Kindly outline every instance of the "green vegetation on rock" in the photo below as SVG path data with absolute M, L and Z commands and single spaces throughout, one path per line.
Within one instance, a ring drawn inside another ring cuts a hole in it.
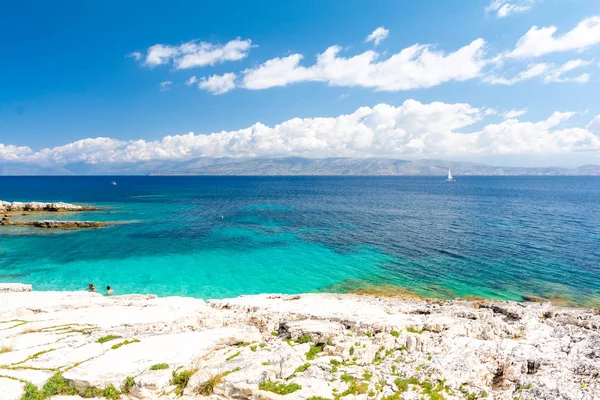
M 116 339 L 121 338 L 121 336 L 115 335 L 109 335 L 101 337 L 96 341 L 99 343 L 103 343 Z
M 121 394 L 114 386 L 110 385 L 102 389 L 95 387 L 88 387 L 82 390 L 78 390 L 68 381 L 61 375 L 57 373 L 48 380 L 40 390 L 30 382 L 26 382 L 23 395 L 22 394 L 21 400 L 45 400 L 55 396 L 61 395 L 70 396 L 78 395 L 85 398 L 103 397 L 110 400 L 118 400 Z
M 293 383 L 287 384 L 283 382 L 279 382 L 268 380 L 259 383 L 259 389 L 275 393 L 281 395 L 286 395 L 292 393 L 301 389 L 302 388 L 299 384 Z
M 183 392 L 189 382 L 190 378 L 197 372 L 197 369 L 190 370 L 176 370 L 172 372 L 172 378 L 169 383 L 176 386 L 174 392 L 179 396 L 183 395 Z
M 150 370 L 154 371 L 158 370 L 162 370 L 170 368 L 169 367 L 169 365 L 165 363 L 158 363 L 160 364 L 156 364 L 150 367 Z
M 315 359 L 317 354 L 323 351 L 324 347 L 325 346 L 319 345 L 311 345 L 310 349 L 309 350 L 306 354 L 306 359 L 309 360 L 313 360 Z
M 111 347 L 111 349 L 117 349 L 125 345 L 132 344 L 132 343 L 136 343 L 141 342 L 137 339 L 132 339 L 134 340 L 126 340 L 123 342 L 116 344 Z

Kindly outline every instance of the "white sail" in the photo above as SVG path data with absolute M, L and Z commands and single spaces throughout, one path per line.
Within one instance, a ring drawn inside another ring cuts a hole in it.
M 454 181 L 450 168 L 448 170 L 448 176 L 447 181 Z

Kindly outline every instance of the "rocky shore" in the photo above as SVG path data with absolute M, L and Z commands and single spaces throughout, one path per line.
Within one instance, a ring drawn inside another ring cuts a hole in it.
M 92 206 L 77 205 L 61 202 L 43 203 L 45 202 L 9 202 L 0 200 L 0 212 L 75 212 L 82 211 L 97 210 L 97 208 Z
M 60 398 L 165 399 L 381 399 L 600 399 L 600 310 L 555 307 L 549 303 L 524 303 L 489 301 L 391 299 L 367 296 L 322 294 L 245 296 L 232 299 L 204 301 L 199 299 L 145 295 L 106 296 L 85 292 L 31 292 L 29 285 L 0 285 L 0 396 L 3 400 Z
M 109 226 L 111 224 L 106 222 L 82 221 L 44 220 L 19 220 L 11 219 L 14 212 L 20 212 L 22 216 L 26 216 L 30 213 L 43 212 L 49 213 L 74 212 L 79 212 L 97 210 L 95 206 L 77 205 L 60 202 L 49 203 L 39 202 L 8 202 L 0 200 L 0 226 L 20 226 L 50 229 L 71 229 L 94 228 Z

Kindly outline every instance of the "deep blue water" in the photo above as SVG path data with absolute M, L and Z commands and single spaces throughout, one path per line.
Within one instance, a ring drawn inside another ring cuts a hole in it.
M 38 290 L 81 290 L 91 281 L 99 287 L 109 284 L 120 293 L 155 293 L 161 295 L 187 295 L 209 298 L 266 292 L 298 292 L 347 289 L 364 285 L 394 284 L 427 296 L 451 297 L 468 295 L 519 300 L 526 294 L 545 296 L 559 295 L 582 304 L 600 306 L 600 177 L 460 177 L 454 184 L 437 177 L 0 177 L 0 199 L 10 201 L 61 201 L 99 205 L 105 210 L 76 215 L 60 214 L 60 218 L 128 222 L 108 228 L 65 232 L 50 232 L 21 228 L 0 228 L 0 281 L 32 283 Z

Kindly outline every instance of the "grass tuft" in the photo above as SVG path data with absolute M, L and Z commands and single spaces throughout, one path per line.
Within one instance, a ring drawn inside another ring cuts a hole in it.
M 281 395 L 285 395 L 290 394 L 301 389 L 302 387 L 296 383 L 292 383 L 288 384 L 281 382 L 277 382 L 269 380 L 265 380 L 259 384 L 259 389 L 275 393 Z
M 310 335 L 306 335 L 306 334 L 301 336 L 295 341 L 300 344 L 308 343 L 312 342 Z
M 121 338 L 121 336 L 115 335 L 109 335 L 101 337 L 97 341 L 97 343 L 103 343 L 116 339 Z
M 135 378 L 131 376 L 129 376 L 125 378 L 122 384 L 121 389 L 123 393 L 128 394 L 135 385 Z
M 221 374 L 217 374 L 212 376 L 205 382 L 196 389 L 196 393 L 205 396 L 210 396 L 214 391 L 216 387 L 222 382 L 224 377 L 232 373 L 239 371 L 242 368 L 237 368 L 225 372 Z
M 154 371 L 158 370 L 162 370 L 170 368 L 169 367 L 169 365 L 165 363 L 159 363 L 161 364 L 156 364 L 150 367 L 150 370 Z
M 207 381 L 200 385 L 197 389 L 197 393 L 203 396 L 209 396 L 214 393 L 214 390 L 216 386 L 217 386 L 222 382 L 223 378 L 223 374 L 216 374 L 218 375 L 211 376 Z
M 323 351 L 324 350 L 324 346 L 320 345 L 311 345 L 310 349 L 309 350 L 306 354 L 306 359 L 309 360 L 313 360 L 316 358 L 317 354 Z
M 175 385 L 176 387 L 174 391 L 178 396 L 182 396 L 184 391 L 188 384 L 190 379 L 197 371 L 197 369 L 190 370 L 184 370 L 178 371 L 180 370 L 173 371 L 172 376 L 170 383 L 171 385 Z
M 136 343 L 141 342 L 137 339 L 132 339 L 134 340 L 126 340 L 123 342 L 116 344 L 111 347 L 111 349 L 117 349 L 125 345 L 132 344 L 132 343 Z

